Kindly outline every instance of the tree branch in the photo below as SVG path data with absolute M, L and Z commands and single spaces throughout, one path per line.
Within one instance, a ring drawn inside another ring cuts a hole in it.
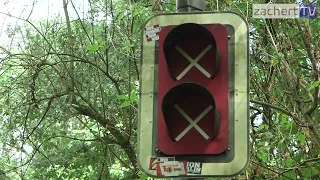
M 251 104 L 252 103 L 263 105 L 271 108 L 282 112 L 283 113 L 288 115 L 292 117 L 292 114 L 288 111 L 284 109 L 274 105 L 268 103 L 255 100 L 250 100 Z

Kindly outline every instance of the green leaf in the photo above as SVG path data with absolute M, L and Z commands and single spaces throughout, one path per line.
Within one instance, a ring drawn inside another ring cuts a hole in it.
M 118 99 L 127 100 L 128 98 L 128 96 L 126 95 L 120 95 L 119 94 Z
M 275 59 L 272 60 L 272 65 L 275 66 L 279 63 L 279 60 Z
M 284 54 L 280 52 L 279 54 L 278 52 L 278 56 L 280 59 L 284 58 Z
M 123 108 L 129 106 L 131 102 L 126 100 L 127 101 L 125 101 L 118 107 Z
M 100 46 L 97 44 L 92 44 L 94 45 L 89 45 L 88 47 L 88 51 L 90 52 L 88 52 L 90 56 L 92 54 L 98 50 Z
M 282 138 L 279 142 L 279 144 L 283 144 L 285 140 L 285 138 Z
M 139 9 L 137 7 L 134 11 L 133 16 L 134 17 L 138 15 L 139 13 Z
M 319 86 L 320 84 L 320 80 L 313 82 L 309 88 L 309 90 L 315 89 L 314 88 Z
M 135 91 L 133 91 L 130 96 L 130 100 L 133 101 L 135 101 L 137 98 L 137 92 Z
M 308 168 L 302 169 L 302 172 L 304 176 L 304 178 L 308 179 L 317 174 L 318 174 L 318 170 L 316 168 L 312 167 Z
M 139 175 L 141 180 L 147 180 L 148 178 L 148 176 L 141 171 L 139 169 L 138 175 Z
M 106 41 L 100 37 L 97 38 L 97 42 L 101 48 L 103 46 L 106 44 Z
M 302 154 L 297 154 L 294 159 L 295 159 L 296 162 L 301 162 L 302 160 Z
M 288 123 L 287 116 L 283 114 L 282 113 L 281 124 L 287 124 Z
M 299 140 L 302 145 L 304 145 L 306 140 L 306 136 L 302 134 L 299 134 L 297 137 L 298 141 Z
M 266 132 L 265 134 L 268 139 L 269 139 L 273 138 L 273 134 L 270 132 Z
M 122 12 L 118 17 L 118 21 L 121 21 L 122 20 L 124 16 L 124 12 Z
M 39 40 L 41 39 L 41 36 L 38 34 L 36 34 L 36 39 Z
M 84 131 L 82 130 L 73 130 L 72 133 L 79 134 L 84 133 Z
M 268 158 L 267 155 L 267 153 L 263 153 L 261 154 L 257 154 L 257 155 L 262 161 L 262 162 L 266 163 Z
M 288 121 L 288 123 L 286 125 L 286 129 L 288 129 L 292 127 L 293 122 L 292 121 Z
M 286 164 L 288 167 L 292 167 L 293 165 L 293 160 L 290 158 L 289 158 L 285 160 Z
M 264 129 L 265 127 L 265 125 L 263 124 L 259 126 L 257 130 L 260 131 Z
M 264 148 L 264 149 L 268 149 L 272 147 L 268 145 L 267 144 Z
M 97 12 L 95 9 L 90 9 L 88 12 L 91 14 L 93 14 Z
M 126 46 L 125 45 L 124 50 L 129 53 L 131 50 L 130 46 Z

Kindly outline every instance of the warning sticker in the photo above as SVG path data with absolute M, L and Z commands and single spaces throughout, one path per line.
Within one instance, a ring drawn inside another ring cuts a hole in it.
M 158 24 L 156 25 L 155 25 L 144 28 L 146 36 L 148 42 L 150 41 L 159 40 L 159 33 L 161 30 L 161 28 L 159 24 Z
M 190 174 L 201 174 L 202 167 L 202 163 L 198 162 L 187 162 L 187 173 Z
M 157 158 L 150 158 L 149 170 L 156 170 L 158 161 L 157 162 Z
M 171 161 L 175 161 L 175 157 L 158 157 L 157 160 L 159 162 L 164 162 Z
M 150 158 L 149 170 L 155 170 L 157 174 L 157 176 L 181 176 L 189 174 L 201 174 L 202 168 L 202 163 L 200 162 L 195 162 L 179 161 L 175 161 L 175 157 L 159 157 L 155 158 Z
M 164 162 L 159 162 L 157 165 L 157 176 L 180 176 L 185 175 L 188 173 L 186 172 L 187 162 L 185 161 L 168 161 Z
M 157 170 L 157 164 L 160 162 L 175 161 L 175 157 L 160 157 L 156 158 L 150 158 L 149 170 Z

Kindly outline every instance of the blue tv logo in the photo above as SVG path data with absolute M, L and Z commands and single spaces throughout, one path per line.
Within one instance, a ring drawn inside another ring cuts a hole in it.
M 314 19 L 317 18 L 318 13 L 317 4 L 301 4 L 300 6 L 300 10 L 299 14 L 300 18 L 310 18 Z

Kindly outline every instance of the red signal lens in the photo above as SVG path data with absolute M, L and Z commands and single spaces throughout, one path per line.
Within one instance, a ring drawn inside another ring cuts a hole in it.
M 226 150 L 228 145 L 228 34 L 226 29 L 223 25 L 217 24 L 208 24 L 204 25 L 194 24 L 185 24 L 178 26 L 164 26 L 159 34 L 159 53 L 158 57 L 159 65 L 158 98 L 158 147 L 163 153 L 168 155 L 183 154 L 219 154 Z

